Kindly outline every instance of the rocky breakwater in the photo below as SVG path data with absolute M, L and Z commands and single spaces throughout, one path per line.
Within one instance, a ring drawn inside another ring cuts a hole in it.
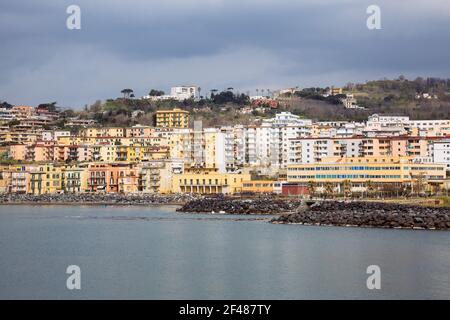
M 46 194 L 40 195 L 18 194 L 6 194 L 0 195 L 0 204 L 74 204 L 81 205 L 86 204 L 115 205 L 149 205 L 178 204 L 182 204 L 197 198 L 196 196 L 184 194 L 163 195 L 153 194 L 116 194 L 112 193 L 108 194 L 97 194 L 81 193 L 79 194 Z
M 338 226 L 352 226 L 365 227 L 388 228 L 420 229 L 443 230 L 450 230 L 450 208 L 428 207 L 390 203 L 364 202 L 349 202 L 326 201 L 314 203 L 310 206 L 301 206 L 296 212 L 278 217 L 271 220 L 272 223 L 283 224 L 296 224 L 315 225 Z
M 188 202 L 176 210 L 180 212 L 195 213 L 231 214 L 278 214 L 291 212 L 297 208 L 300 202 L 277 200 L 269 198 L 245 199 L 235 199 L 223 197 L 218 197 L 216 198 L 205 198 L 193 200 Z

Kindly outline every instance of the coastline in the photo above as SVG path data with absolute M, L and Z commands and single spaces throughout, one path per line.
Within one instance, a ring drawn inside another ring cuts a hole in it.
M 186 202 L 176 202 L 154 203 L 125 203 L 103 202 L 87 202 L 83 203 L 77 202 L 40 202 L 24 201 L 22 202 L 0 202 L 0 206 L 11 206 L 9 205 L 18 206 L 76 206 L 182 206 Z
M 181 206 L 187 202 L 197 198 L 197 196 L 181 194 L 162 195 L 152 194 L 65 194 L 48 194 L 40 195 L 18 194 L 2 194 L 0 197 L 0 205 L 9 205 L 44 206 L 54 205 L 69 206 L 150 206 Z
M 263 196 L 256 198 L 241 198 L 221 196 L 210 197 L 182 194 L 161 195 L 153 194 L 74 194 L 40 195 L 40 196 L 9 194 L 0 196 L 0 205 L 32 206 L 142 206 L 156 207 L 161 206 L 175 206 L 175 212 L 195 214 L 224 215 L 248 215 L 273 216 L 268 222 L 274 224 L 297 224 L 311 226 L 326 226 L 372 228 L 422 230 L 441 230 L 450 231 L 450 207 L 435 207 L 389 202 L 363 201 L 316 200 L 282 199 L 271 196 Z
M 298 208 L 296 212 L 280 216 L 271 220 L 272 224 L 296 224 L 318 226 L 355 227 L 368 228 L 399 229 L 422 230 L 433 230 L 450 231 L 450 208 L 436 207 L 430 207 L 393 203 L 355 201 L 351 202 L 341 201 L 333 202 L 316 202 L 308 206 L 306 203 Z

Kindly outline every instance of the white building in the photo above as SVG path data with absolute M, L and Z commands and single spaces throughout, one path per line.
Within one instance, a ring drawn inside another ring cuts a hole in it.
M 153 101 L 175 100 L 179 101 L 183 101 L 188 99 L 192 99 L 196 100 L 200 99 L 200 87 L 193 85 L 189 86 L 182 86 L 172 87 L 171 90 L 170 95 L 151 96 L 149 95 L 143 96 L 142 99 L 149 99 Z
M 57 141 L 59 137 L 70 137 L 71 135 L 70 131 L 43 131 L 42 134 L 42 140 L 45 141 Z
M 182 101 L 188 99 L 193 99 L 195 100 L 200 99 L 200 89 L 198 86 L 192 85 L 194 86 L 182 86 L 172 87 L 171 90 L 171 94 L 170 94 L 175 100 Z
M 244 127 L 241 125 L 236 125 L 232 127 L 230 126 L 220 128 L 220 131 L 223 136 L 224 142 L 224 150 L 225 170 L 228 172 L 235 172 L 239 170 L 243 167 L 245 154 L 244 151 Z
M 289 159 L 288 164 L 307 164 L 320 162 L 325 157 L 357 157 L 361 155 L 362 138 L 354 137 L 356 138 L 303 138 L 291 139 L 290 144 L 289 153 L 288 151 Z
M 289 160 L 289 151 L 291 147 L 290 141 L 296 138 L 309 136 L 311 131 L 312 120 L 301 118 L 288 112 L 284 112 L 277 114 L 273 119 L 264 119 L 261 125 L 257 126 L 249 126 L 244 129 L 244 144 L 245 160 L 246 164 L 253 166 L 269 167 L 274 169 L 287 167 Z
M 416 128 L 422 131 L 432 131 L 442 127 L 445 127 L 450 125 L 450 120 L 411 120 L 406 124 L 409 129 L 411 129 Z
M 450 139 L 444 139 L 446 140 L 434 141 L 432 149 L 432 153 L 433 163 L 446 164 L 447 166 L 447 171 L 450 171 Z
M 341 101 L 346 109 L 365 109 L 362 107 L 358 106 L 357 101 L 353 94 L 347 94 L 346 97 L 347 98 L 341 99 Z
M 387 116 L 374 114 L 368 117 L 367 125 L 369 128 L 372 127 L 382 127 L 401 126 L 407 125 L 411 122 L 408 116 Z
M 409 116 L 382 116 L 376 114 L 369 116 L 366 127 L 362 132 L 366 136 L 374 137 L 382 135 L 402 135 L 407 134 L 407 128 L 410 122 Z

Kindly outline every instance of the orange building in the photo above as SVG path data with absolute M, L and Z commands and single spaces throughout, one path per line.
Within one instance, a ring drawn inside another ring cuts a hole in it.
M 94 164 L 90 164 L 88 168 L 88 189 L 90 192 L 123 193 L 129 193 L 136 192 L 138 188 L 139 173 L 137 168 L 130 164 L 120 164 L 116 163 L 114 164 L 96 163 Z

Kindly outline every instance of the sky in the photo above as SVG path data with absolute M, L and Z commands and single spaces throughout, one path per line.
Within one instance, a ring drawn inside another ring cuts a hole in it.
M 419 76 L 450 77 L 450 0 L 185 0 L 1 0 L 0 6 L 0 100 L 17 105 L 29 105 L 57 101 L 59 106 L 79 109 L 96 101 L 120 96 L 122 88 L 132 88 L 137 97 L 145 95 L 153 88 L 168 92 L 171 86 L 190 84 L 200 85 L 204 94 L 211 89 L 235 88 L 240 91 L 255 94 L 256 88 L 274 90 L 287 87 L 340 86 L 350 82 L 361 82 L 404 75 L 410 79 Z M 66 11 L 69 5 L 78 5 L 81 10 L 81 30 L 71 30 L 65 25 L 69 15 Z M 366 12 L 368 5 L 378 5 L 381 10 L 381 29 L 369 30 L 366 22 L 370 15 Z

